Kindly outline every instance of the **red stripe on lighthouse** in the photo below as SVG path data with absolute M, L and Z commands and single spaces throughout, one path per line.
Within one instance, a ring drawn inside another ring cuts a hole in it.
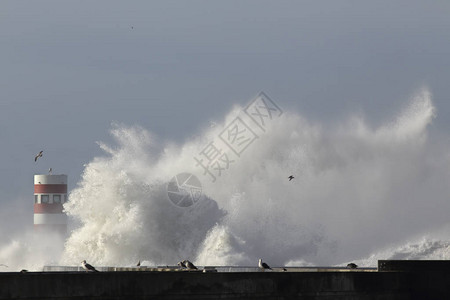
M 35 184 L 34 187 L 34 193 L 50 193 L 63 194 L 67 193 L 67 185 L 65 184 Z
M 35 204 L 34 205 L 34 212 L 35 214 L 44 213 L 62 213 L 63 211 L 63 205 L 60 203 L 37 203 Z

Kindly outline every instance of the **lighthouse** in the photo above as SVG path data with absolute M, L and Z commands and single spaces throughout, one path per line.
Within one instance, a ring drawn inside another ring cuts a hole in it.
M 63 205 L 67 200 L 67 175 L 34 175 L 34 228 L 35 232 L 50 233 L 56 233 L 65 236 L 67 231 L 67 217 L 63 210 Z

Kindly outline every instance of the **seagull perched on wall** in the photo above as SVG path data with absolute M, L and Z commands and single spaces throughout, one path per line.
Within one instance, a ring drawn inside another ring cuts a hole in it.
M 35 157 L 35 162 L 36 162 L 38 158 L 43 156 L 43 151 L 40 151 Z
M 187 268 L 183 261 L 181 261 L 176 264 L 181 268 Z
M 197 268 L 193 263 L 188 260 L 184 260 L 183 262 L 187 269 L 192 270 L 197 270 Z
M 99 272 L 99 271 L 95 269 L 96 268 L 91 265 L 87 263 L 86 264 L 86 260 L 84 260 L 81 262 L 82 264 L 83 269 L 87 270 L 85 271 L 95 272 Z
M 347 263 L 347 268 L 354 269 L 356 269 L 358 266 L 354 263 L 349 263 L 348 265 Z
M 141 266 L 141 264 L 140 260 L 139 260 L 136 266 L 139 267 Z
M 49 168 L 49 172 L 48 170 L 49 175 L 52 175 L 52 168 Z
M 293 175 L 291 175 L 288 177 L 289 181 L 290 181 L 295 178 Z
M 258 266 L 260 269 L 264 270 L 268 269 L 272 270 L 272 268 L 264 262 L 262 262 L 262 259 L 259 259 Z

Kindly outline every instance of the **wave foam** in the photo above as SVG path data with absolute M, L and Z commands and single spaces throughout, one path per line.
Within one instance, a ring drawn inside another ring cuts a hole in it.
M 440 185 L 436 191 L 436 182 L 447 182 L 450 178 L 448 159 L 444 151 L 428 142 L 427 128 L 436 113 L 429 92 L 425 88 L 414 96 L 409 106 L 391 123 L 371 129 L 361 117 L 354 117 L 332 128 L 310 122 L 298 114 L 288 113 L 273 121 L 265 133 L 259 132 L 259 138 L 223 172 L 216 182 L 212 182 L 195 163 L 193 158 L 243 109 L 236 107 L 224 118 L 224 122 L 208 129 L 203 135 L 182 145 L 168 144 L 160 148 L 153 137 L 143 128 L 115 125 L 112 134 L 116 142 L 115 146 L 100 144 L 107 155 L 96 158 L 86 166 L 81 182 L 71 193 L 65 209 L 69 216 L 81 224 L 74 231 L 66 243 L 62 264 L 78 264 L 83 258 L 98 265 L 128 265 L 141 259 L 153 264 L 172 265 L 182 259 L 189 259 L 198 264 L 231 265 L 255 264 L 260 257 L 275 265 L 298 262 L 323 265 L 334 264 L 370 253 L 400 239 L 405 240 L 423 231 L 439 228 L 448 223 L 447 217 L 441 211 L 448 211 L 450 205 L 445 200 L 450 188 Z M 192 173 L 201 179 L 204 195 L 199 203 L 188 208 L 175 207 L 167 198 L 166 183 L 175 175 L 183 172 Z M 286 178 L 292 173 L 296 177 L 291 183 Z

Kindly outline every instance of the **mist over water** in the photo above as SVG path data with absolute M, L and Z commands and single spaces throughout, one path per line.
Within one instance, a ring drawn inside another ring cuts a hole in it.
M 43 265 L 57 265 L 61 254 L 63 250 L 64 241 L 60 236 L 51 234 L 40 234 L 31 231 L 27 231 L 4 240 L 0 248 L 0 272 L 11 272 L 23 270 L 34 271 L 42 271 Z
M 428 128 L 436 114 L 428 89 L 422 89 L 412 96 L 409 104 L 388 123 L 370 127 L 363 117 L 356 115 L 331 126 L 311 121 L 300 114 L 287 112 L 272 121 L 265 132 L 258 131 L 258 138 L 230 164 L 214 182 L 194 160 L 206 145 L 217 138 L 224 129 L 244 108 L 237 106 L 213 127 L 207 127 L 204 132 L 180 145 L 169 143 L 163 144 L 143 127 L 114 124 L 111 133 L 115 142 L 111 145 L 99 144 L 106 154 L 95 158 L 85 166 L 82 178 L 77 187 L 71 191 L 65 207 L 71 223 L 72 232 L 67 240 L 59 264 L 76 266 L 84 259 L 93 264 L 114 266 L 133 265 L 139 260 L 148 265 L 175 265 L 179 260 L 188 259 L 199 265 L 256 265 L 259 257 L 273 265 L 334 265 L 356 260 L 360 265 L 375 265 L 377 259 L 396 257 L 438 259 L 448 256 L 448 228 L 450 161 L 445 141 L 439 141 L 430 136 Z M 186 172 L 193 174 L 201 180 L 203 195 L 197 203 L 187 208 L 175 206 L 167 196 L 167 184 L 175 175 Z M 288 175 L 294 175 L 295 179 L 288 182 Z

